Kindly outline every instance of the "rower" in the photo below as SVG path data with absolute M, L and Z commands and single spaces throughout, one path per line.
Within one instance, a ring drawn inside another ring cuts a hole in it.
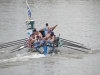
M 42 34 L 38 31 L 35 29 L 34 28 L 33 32 L 35 35 L 35 39 L 36 39 L 38 35 L 41 39 L 42 38 Z
M 33 33 L 28 37 L 27 42 L 27 46 L 30 47 L 31 47 L 31 43 L 35 41 L 35 35 Z
M 50 45 L 51 47 L 54 41 L 55 41 L 55 37 L 54 32 L 50 32 L 50 35 L 48 39 L 47 40 Z
M 49 31 L 45 37 L 42 39 L 48 42 L 46 43 L 49 43 L 51 46 L 53 42 L 54 42 L 55 38 L 55 36 L 53 31 Z
M 52 26 L 54 27 L 50 27 L 49 28 L 48 23 L 46 23 L 46 27 L 43 28 L 39 30 L 39 33 L 40 31 L 44 38 L 46 35 L 48 30 L 52 30 L 52 31 L 59 25 Z
M 47 33 L 47 32 L 50 28 L 48 25 L 48 23 L 46 23 L 46 27 L 44 29 L 44 37 Z
M 50 33 L 51 35 L 52 30 L 48 30 L 46 35 L 44 35 L 46 36 L 42 38 L 45 40 L 46 40 L 50 38 Z
M 44 44 L 44 40 L 42 39 L 42 35 L 39 31 L 33 30 L 33 32 L 35 35 L 35 42 L 34 40 L 35 47 L 39 46 L 43 44 Z

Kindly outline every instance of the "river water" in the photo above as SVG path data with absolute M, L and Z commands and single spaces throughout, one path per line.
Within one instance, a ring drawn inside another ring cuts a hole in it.
M 100 25 L 99 27 L 100 21 L 100 1 L 98 0 L 41 0 L 28 0 L 32 14 L 32 19 L 35 20 L 35 27 L 38 29 L 45 27 L 45 23 L 49 23 L 49 26 L 53 26 L 57 24 L 58 24 L 57 28 L 54 31 L 57 36 L 60 32 L 61 37 L 69 40 L 81 43 L 88 47 L 92 49 L 92 52 L 83 52 L 61 47 L 54 53 L 50 55 L 45 56 L 36 52 L 29 52 L 29 49 L 27 48 L 21 51 L 13 53 L 9 53 L 9 50 L 13 49 L 13 47 L 8 48 L 0 50 L 0 75 L 78 75 L 99 75 L 100 73 L 100 52 L 100 38 L 99 40 L 100 34 Z M 26 27 L 25 22 L 27 19 L 27 13 L 25 0 L 0 0 L 0 44 L 16 40 L 22 39 L 28 37 L 26 33 Z

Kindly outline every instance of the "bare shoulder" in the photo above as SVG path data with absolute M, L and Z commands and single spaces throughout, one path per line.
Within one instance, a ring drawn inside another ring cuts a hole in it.
M 42 33 L 40 32 L 38 33 L 42 35 Z

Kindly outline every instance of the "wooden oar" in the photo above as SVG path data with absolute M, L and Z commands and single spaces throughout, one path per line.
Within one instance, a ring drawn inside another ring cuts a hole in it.
M 83 49 L 92 50 L 86 47 L 82 44 L 68 40 L 64 39 L 61 38 L 60 41 L 62 44 L 62 46 L 70 46 Z
M 4 45 L 0 46 L 0 49 L 9 47 L 18 45 L 26 43 L 24 42 L 20 41 L 22 42 L 11 43 L 13 44 Z
M 9 47 L 14 46 L 21 45 L 22 44 L 26 44 L 22 42 L 21 43 L 17 43 L 9 45 L 1 46 L 0 49 Z
M 84 46 L 83 45 L 83 44 L 76 42 L 68 40 L 61 38 L 59 39 L 65 41 L 69 42 L 80 45 Z
M 11 53 L 22 50 L 23 49 L 27 47 L 26 45 L 21 45 L 23 46 L 20 46 L 11 50 L 10 49 L 10 53 Z
M 74 48 L 67 46 L 62 46 L 64 47 L 72 49 L 83 52 L 87 52 L 85 51 L 83 51 L 79 49 Z
M 25 42 L 25 40 L 20 40 L 22 41 L 11 42 L 13 43 L 7 43 L 0 46 L 5 46 L 14 44 L 22 42 Z
M 0 44 L 0 49 L 13 46 L 23 44 L 26 42 L 26 38 L 24 39 L 19 40 L 6 43 L 2 44 Z
M 20 41 L 27 39 L 25 38 L 23 39 L 22 39 L 10 42 L 2 44 L 0 44 L 0 46 L 6 44 L 8 44 Z

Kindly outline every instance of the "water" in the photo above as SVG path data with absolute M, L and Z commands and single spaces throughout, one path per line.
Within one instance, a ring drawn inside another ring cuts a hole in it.
M 35 20 L 35 27 L 38 29 L 43 28 L 47 22 L 48 22 L 50 26 L 55 26 L 53 25 L 58 24 L 58 26 L 54 31 L 57 36 L 60 32 L 61 37 L 66 39 L 84 44 L 84 45 L 89 47 L 93 50 L 90 52 L 83 52 L 70 49 L 66 48 L 61 48 L 57 49 L 57 51 L 51 55 L 44 56 L 44 55 L 39 54 L 36 52 L 29 52 L 29 48 L 24 49 L 21 51 L 13 53 L 9 53 L 9 50 L 13 49 L 14 47 L 3 49 L 0 50 L 0 75 L 52 75 L 74 75 L 72 74 L 77 75 L 77 74 L 82 75 L 98 75 L 100 74 L 99 69 L 100 71 L 100 60 L 99 62 L 100 56 L 100 38 L 99 40 L 100 34 L 100 25 L 99 27 L 100 21 L 100 8 L 99 10 L 100 5 L 100 1 L 98 0 L 42 0 L 44 1 L 36 0 L 28 0 L 28 2 L 30 6 L 32 14 L 32 19 Z M 25 21 L 27 20 L 27 13 L 25 0 L 0 0 L 0 44 L 3 43 L 12 41 L 22 39 L 27 37 Z

